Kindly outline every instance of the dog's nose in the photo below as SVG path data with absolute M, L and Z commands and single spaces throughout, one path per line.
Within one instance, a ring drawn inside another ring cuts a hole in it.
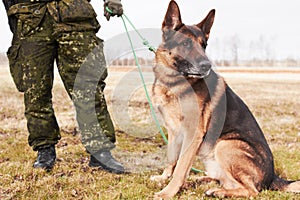
M 209 61 L 200 61 L 202 62 L 198 62 L 200 63 L 198 64 L 201 69 L 201 70 L 205 71 L 209 71 L 207 70 L 211 69 L 211 62 Z

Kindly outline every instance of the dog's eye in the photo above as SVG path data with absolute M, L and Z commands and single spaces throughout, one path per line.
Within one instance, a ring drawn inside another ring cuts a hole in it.
M 182 44 L 183 46 L 188 48 L 191 47 L 192 43 L 191 40 L 188 39 L 188 40 L 183 41 Z

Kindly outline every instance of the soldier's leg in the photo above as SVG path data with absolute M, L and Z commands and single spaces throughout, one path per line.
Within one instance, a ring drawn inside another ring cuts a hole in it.
M 64 33 L 59 40 L 58 61 L 58 68 L 63 81 L 66 88 L 74 103 L 76 111 L 78 124 L 82 135 L 82 141 L 88 151 L 92 154 L 103 149 L 110 149 L 114 148 L 115 136 L 114 127 L 108 111 L 103 91 L 106 83 L 104 81 L 107 75 L 106 63 L 104 58 L 102 41 L 96 37 L 94 31 L 89 32 L 78 32 Z
M 53 65 L 55 54 L 55 46 L 47 35 L 47 29 L 45 28 L 41 31 L 32 31 L 25 34 L 23 25 L 25 23 L 19 23 L 9 52 L 11 72 L 18 89 L 24 93 L 25 113 L 27 120 L 27 125 L 29 133 L 28 141 L 30 146 L 32 146 L 34 150 L 38 150 L 40 147 L 51 146 L 57 143 L 60 138 L 59 130 L 52 106 L 52 96 L 51 92 L 53 83 Z M 20 35 L 24 35 L 21 38 Z
M 115 135 L 113 124 L 107 109 L 107 107 L 103 92 L 105 85 L 104 80 L 107 75 L 107 71 L 104 58 L 102 41 L 98 39 L 93 31 L 89 32 L 73 32 L 63 34 L 59 41 L 58 62 L 58 67 L 65 86 L 75 105 L 77 120 L 82 136 L 82 141 L 87 151 L 91 154 L 90 159 L 89 166 L 102 168 L 110 172 L 117 173 L 124 173 L 124 167 L 111 155 L 110 151 L 113 147 L 114 149 Z
M 106 85 L 106 84 L 104 81 L 107 76 L 107 70 L 105 70 L 102 76 L 99 81 L 98 85 L 96 89 L 95 100 L 95 109 L 97 116 L 97 118 L 104 133 L 109 139 L 110 141 L 114 143 L 116 140 L 115 135 L 115 131 L 114 126 L 109 113 L 108 110 L 106 101 L 104 93 L 104 89 Z M 104 61 L 105 60 L 104 56 L 100 59 Z
M 24 89 L 25 115 L 27 119 L 27 125 L 29 133 L 30 133 L 28 138 L 30 146 L 35 150 L 42 146 L 56 144 L 60 138 L 59 128 L 55 117 L 52 105 L 52 96 L 53 76 L 54 48 L 50 45 L 42 44 L 42 41 L 22 41 L 20 52 L 23 62 L 23 69 L 25 69 L 24 84 L 25 82 Z

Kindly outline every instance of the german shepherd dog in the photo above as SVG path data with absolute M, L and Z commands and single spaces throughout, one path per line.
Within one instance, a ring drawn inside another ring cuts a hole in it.
M 172 177 L 168 185 L 161 191 L 155 194 L 155 199 L 163 199 L 173 197 L 180 189 L 188 175 L 195 157 L 199 156 L 205 167 L 207 176 L 200 177 L 199 181 L 218 181 L 222 187 L 210 189 L 204 193 L 209 196 L 220 197 L 248 197 L 255 196 L 263 189 L 279 190 L 300 193 L 300 181 L 289 181 L 279 178 L 274 171 L 273 156 L 262 131 L 251 112 L 245 104 L 231 89 L 222 78 L 213 71 L 211 63 L 205 54 L 205 50 L 215 15 L 215 10 L 211 10 L 201 23 L 189 26 L 182 22 L 179 8 L 176 2 L 172 0 L 169 5 L 162 26 L 162 42 L 156 52 L 156 62 L 154 68 L 155 80 L 152 90 L 154 103 L 155 103 L 168 131 L 168 141 L 167 152 L 168 164 L 161 175 L 151 177 L 151 179 L 160 182 Z

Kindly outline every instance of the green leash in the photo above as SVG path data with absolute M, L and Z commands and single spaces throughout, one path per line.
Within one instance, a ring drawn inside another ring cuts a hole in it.
M 148 92 L 142 71 L 137 57 L 133 46 L 133 43 L 130 36 L 125 20 L 126 19 L 132 27 L 134 30 L 139 36 L 143 42 L 143 45 L 147 46 L 149 50 L 155 53 L 156 49 L 152 46 L 149 43 L 140 33 L 126 15 L 123 13 L 121 16 L 122 21 L 129 41 L 134 58 L 136 65 L 138 69 L 139 74 L 142 81 L 143 87 L 146 94 L 147 100 L 149 104 L 150 108 L 151 114 L 154 120 L 156 125 L 158 128 L 161 135 L 162 136 L 165 143 L 168 144 L 168 140 L 161 126 L 160 125 L 156 115 L 154 109 L 150 96 Z M 199 173 L 201 172 L 204 173 L 206 172 L 204 171 L 193 168 L 191 168 L 194 172 Z M 111 13 L 113 12 L 107 7 L 106 6 L 106 10 Z
M 150 108 L 151 114 L 154 120 L 157 127 L 158 127 L 159 131 L 163 138 L 166 144 L 168 143 L 166 136 L 163 131 L 162 128 L 159 123 L 157 117 L 155 113 L 151 99 L 147 89 L 143 74 L 137 58 L 136 54 L 134 50 L 133 44 L 127 28 L 126 23 L 123 17 L 124 16 L 121 16 L 126 32 L 128 39 L 130 43 L 135 62 L 139 72 L 140 77 L 142 81 L 143 87 L 146 94 L 147 100 L 149 104 Z M 142 41 L 143 39 L 143 44 L 147 46 L 149 50 L 155 52 L 155 50 L 154 48 L 150 46 L 148 41 L 141 37 Z M 140 35 L 133 25 L 132 25 L 136 32 Z M 128 21 L 130 20 L 126 17 L 126 18 Z M 127 15 L 122 14 L 125 16 Z

